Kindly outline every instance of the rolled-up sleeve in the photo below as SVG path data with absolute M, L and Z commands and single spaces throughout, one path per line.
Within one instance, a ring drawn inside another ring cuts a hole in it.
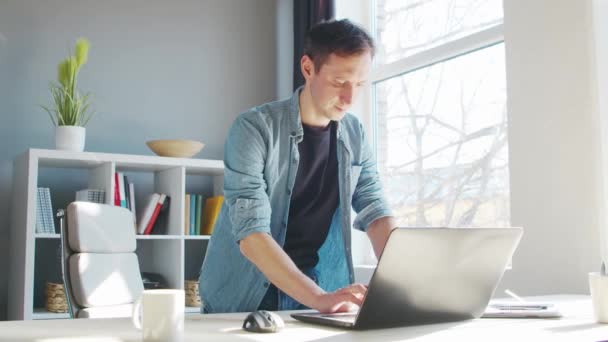
M 244 114 L 237 118 L 229 131 L 225 146 L 224 194 L 232 229 L 232 233 L 236 242 L 255 232 L 264 232 L 270 234 L 271 207 L 266 191 L 267 186 L 263 176 L 264 165 L 267 151 L 263 131 L 256 124 L 255 119 Z
M 380 217 L 394 216 L 385 198 L 377 170 L 377 168 L 373 154 L 365 138 L 365 134 L 362 127 L 360 126 L 362 148 L 361 163 L 361 171 L 358 177 L 352 200 L 352 206 L 357 215 L 353 224 L 356 229 L 366 231 L 370 224 Z

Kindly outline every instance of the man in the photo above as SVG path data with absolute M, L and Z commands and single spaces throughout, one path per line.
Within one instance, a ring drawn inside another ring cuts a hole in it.
M 367 80 L 374 51 L 373 41 L 366 32 L 347 20 L 319 23 L 308 32 L 301 68 L 306 83 L 290 99 L 261 105 L 241 114 L 230 129 L 225 147 L 224 204 L 209 243 L 200 278 L 200 286 L 204 313 L 268 310 L 286 310 L 312 308 L 322 312 L 350 311 L 360 305 L 366 290 L 366 286 L 354 283 L 351 249 L 351 206 L 358 214 L 353 226 L 368 233 L 375 252 L 379 256 L 395 222 L 383 197 L 372 153 L 366 141 L 362 126 L 355 116 L 346 113 Z

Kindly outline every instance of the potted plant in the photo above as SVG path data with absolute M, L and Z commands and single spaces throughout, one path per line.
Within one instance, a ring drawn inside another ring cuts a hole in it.
M 75 47 L 74 55 L 70 55 L 58 64 L 58 71 L 57 82 L 51 83 L 49 87 L 53 99 L 53 103 L 50 107 L 42 106 L 49 116 L 56 128 L 55 142 L 56 148 L 62 150 L 83 151 L 85 142 L 85 127 L 91 118 L 93 114 L 90 107 L 89 94 L 80 94 L 77 89 L 77 78 L 80 68 L 86 63 L 88 58 L 89 43 L 86 39 L 82 38 L 77 40 Z

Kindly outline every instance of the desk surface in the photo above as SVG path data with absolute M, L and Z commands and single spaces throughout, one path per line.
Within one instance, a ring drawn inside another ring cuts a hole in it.
M 286 322 L 286 326 L 281 332 L 273 334 L 256 334 L 243 331 L 241 325 L 246 313 L 186 316 L 184 341 L 368 341 L 475 341 L 479 340 L 504 341 L 595 341 L 608 340 L 608 325 L 597 324 L 593 319 L 590 298 L 586 296 L 561 296 L 532 297 L 533 300 L 551 301 L 557 305 L 565 316 L 560 319 L 479 319 L 462 322 L 365 331 L 350 331 L 305 324 L 291 319 L 288 312 L 281 313 Z M 122 342 L 141 341 L 141 334 L 131 324 L 131 319 L 121 319 L 22 321 L 14 321 L 0 322 L 0 341 L 23 342 L 27 341 L 38 342 L 79 341 L 88 342 Z

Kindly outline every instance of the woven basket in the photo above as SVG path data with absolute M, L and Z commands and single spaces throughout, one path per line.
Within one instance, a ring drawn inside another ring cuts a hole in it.
M 45 307 L 47 311 L 52 312 L 59 313 L 63 313 L 67 312 L 67 301 L 65 295 L 64 288 L 63 284 L 52 283 L 50 282 L 46 282 L 45 293 Z
M 199 284 L 197 280 L 186 280 L 184 288 L 185 290 L 185 305 L 189 307 L 200 307 L 201 303 L 199 293 Z

